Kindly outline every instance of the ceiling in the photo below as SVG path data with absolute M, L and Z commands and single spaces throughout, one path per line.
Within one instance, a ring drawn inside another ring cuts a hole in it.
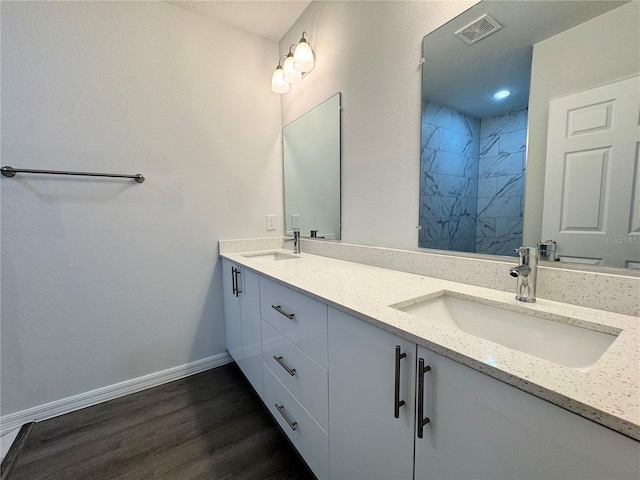
M 262 37 L 278 42 L 292 26 L 311 2 L 311 0 L 215 0 L 190 1 L 175 0 L 165 2 L 177 7 L 185 9 L 213 19 L 219 22 Z
M 445 105 L 479 119 L 528 105 L 531 68 L 532 46 L 548 38 L 622 5 L 627 0 L 518 1 L 484 0 L 425 37 L 423 44 L 424 65 L 423 72 L 423 97 L 441 105 Z M 453 33 L 487 13 L 502 25 L 502 29 L 470 46 L 457 38 Z M 498 90 L 508 89 L 513 93 L 504 101 L 496 102 L 492 95 Z

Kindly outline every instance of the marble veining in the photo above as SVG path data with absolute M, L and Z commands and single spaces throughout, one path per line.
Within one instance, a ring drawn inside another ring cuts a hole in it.
M 420 247 L 475 252 L 476 227 L 475 223 L 478 193 L 478 158 L 480 146 L 480 122 L 475 118 L 441 105 L 425 101 L 423 107 L 420 197 L 420 220 L 421 230 L 419 238 Z
M 494 116 L 481 119 L 480 147 L 478 177 L 478 198 L 476 244 L 475 253 L 481 253 L 503 255 L 512 255 L 514 249 L 521 245 L 523 233 L 523 214 L 525 155 L 527 134 L 527 107 Z M 484 228 L 487 225 L 496 226 L 492 229 Z
M 527 135 L 527 107 L 482 119 L 475 118 L 447 107 L 425 100 L 423 104 L 422 121 L 421 173 L 420 190 L 419 247 L 467 252 L 510 255 L 522 240 L 522 221 L 526 141 Z M 510 226 L 505 233 L 495 227 L 498 221 Z
M 248 268 L 345 312 L 530 393 L 636 439 L 640 439 L 640 377 L 637 372 L 640 361 L 640 318 L 552 301 L 541 298 L 534 305 L 517 302 L 512 293 L 345 261 L 305 253 L 305 249 L 322 242 L 306 241 L 298 258 L 284 262 L 260 263 L 237 253 L 224 253 L 226 249 L 220 244 L 221 255 Z M 510 310 L 618 335 L 616 340 L 588 372 L 571 369 L 414 316 L 389 307 L 418 297 L 445 293 Z M 384 252 L 373 247 L 370 251 L 359 249 L 348 254 L 362 260 L 367 253 L 371 262 L 402 258 L 402 251 Z M 455 268 L 455 256 L 447 260 Z

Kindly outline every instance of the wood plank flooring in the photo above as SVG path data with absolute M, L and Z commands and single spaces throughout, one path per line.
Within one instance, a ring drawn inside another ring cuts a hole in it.
M 315 478 L 288 441 L 234 363 L 199 374 L 35 424 L 8 480 L 138 480 L 161 479 L 165 480 L 308 479 Z

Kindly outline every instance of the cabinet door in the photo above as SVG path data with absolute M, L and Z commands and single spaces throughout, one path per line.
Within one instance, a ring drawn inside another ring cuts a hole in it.
M 224 259 L 222 260 L 223 270 L 223 294 L 225 329 L 225 335 L 226 347 L 233 359 L 237 362 L 242 359 L 242 344 L 241 321 L 240 303 L 239 296 L 236 296 L 233 287 L 236 281 L 234 271 L 238 266 Z
M 259 276 L 255 272 L 241 268 L 239 278 L 242 287 L 240 294 L 242 357 L 237 362 L 243 372 L 261 398 L 263 398 L 263 378 L 260 303 L 260 291 Z
M 413 471 L 413 442 L 415 396 L 414 383 L 416 345 L 363 321 L 329 307 L 328 321 L 329 329 L 329 400 L 330 470 L 332 479 L 411 479 Z M 400 360 L 400 397 L 405 403 L 399 410 L 399 418 L 394 417 L 396 370 L 395 366 L 396 346 L 407 356 Z
M 431 419 L 424 429 L 424 437 L 415 442 L 415 479 L 422 479 L 566 479 L 639 478 L 639 443 L 629 438 L 484 374 L 418 346 L 418 358 L 423 358 L 432 369 L 425 374 L 425 415 Z

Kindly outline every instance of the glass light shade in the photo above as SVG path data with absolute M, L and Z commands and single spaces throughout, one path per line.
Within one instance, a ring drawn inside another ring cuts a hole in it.
M 302 38 L 296 48 L 294 54 L 294 68 L 298 71 L 303 73 L 311 71 L 315 65 L 315 57 L 313 51 L 307 42 Z
M 286 59 L 283 66 L 283 71 L 284 81 L 290 83 L 296 83 L 302 80 L 302 73 L 294 68 L 294 58 L 293 54 L 289 54 Z
M 278 65 L 272 76 L 272 81 L 271 88 L 273 92 L 281 94 L 286 93 L 290 90 L 290 86 L 284 79 L 283 71 L 282 66 Z

